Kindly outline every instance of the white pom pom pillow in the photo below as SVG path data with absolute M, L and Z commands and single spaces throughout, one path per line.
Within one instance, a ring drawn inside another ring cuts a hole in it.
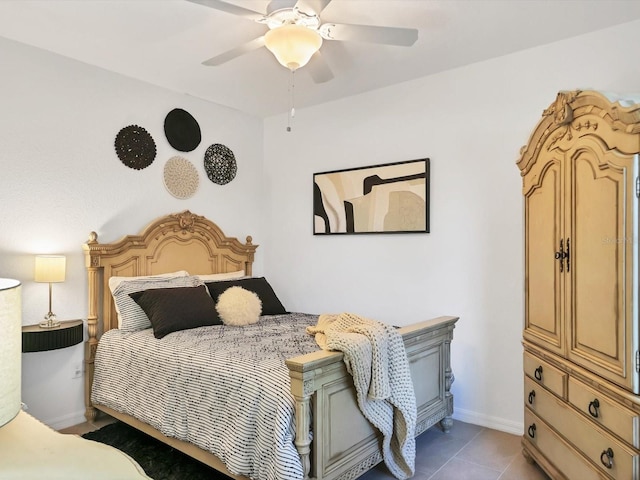
M 226 325 L 238 326 L 249 325 L 258 322 L 262 309 L 262 304 L 260 299 L 257 294 L 238 286 L 234 286 L 225 290 L 219 297 L 216 305 L 216 309 L 222 321 Z

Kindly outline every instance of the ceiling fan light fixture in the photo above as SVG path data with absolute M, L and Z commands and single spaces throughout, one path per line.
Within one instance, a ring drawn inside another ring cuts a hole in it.
M 274 55 L 280 64 L 293 71 L 307 64 L 314 53 L 318 51 L 322 44 L 322 38 L 317 30 L 303 26 L 292 24 L 288 24 L 268 31 L 264 37 L 265 45 Z

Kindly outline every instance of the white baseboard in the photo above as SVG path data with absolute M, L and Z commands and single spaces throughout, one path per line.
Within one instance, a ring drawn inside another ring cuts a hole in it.
M 456 420 L 497 430 L 516 435 L 522 435 L 524 432 L 524 424 L 519 422 L 510 421 L 503 418 L 490 416 L 467 410 L 456 408 L 454 408 L 453 418 Z
M 55 418 L 49 419 L 42 419 L 41 421 L 50 427 L 55 430 L 59 430 L 80 424 L 86 422 L 86 419 L 84 415 L 85 411 L 83 410 Z

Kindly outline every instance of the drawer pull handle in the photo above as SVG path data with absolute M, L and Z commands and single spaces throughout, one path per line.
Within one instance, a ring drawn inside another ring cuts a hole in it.
M 537 367 L 534 372 L 534 377 L 539 381 L 543 380 L 542 379 L 542 374 L 543 370 L 542 366 Z
M 611 469 L 613 466 L 613 458 L 614 454 L 611 448 L 607 448 L 609 449 L 603 451 L 600 458 L 601 462 L 606 468 Z
M 535 397 L 535 391 L 533 390 L 529 393 L 528 400 L 528 401 L 530 405 L 534 403 L 533 402 Z
M 531 438 L 535 438 L 535 436 L 536 426 L 534 422 L 533 424 L 529 426 L 528 430 L 528 434 Z M 605 453 L 604 451 L 603 454 Z
M 598 410 L 600 405 L 599 404 L 599 399 L 595 399 L 589 403 L 588 410 L 592 417 L 597 418 L 598 418 L 599 414 Z

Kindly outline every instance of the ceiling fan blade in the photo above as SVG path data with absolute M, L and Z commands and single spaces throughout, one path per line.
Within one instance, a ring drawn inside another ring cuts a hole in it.
M 324 58 L 318 50 L 311 58 L 310 62 L 303 68 L 306 68 L 315 83 L 324 83 L 333 79 L 334 77 L 333 73 Z
M 309 13 L 312 12 L 319 16 L 323 10 L 327 7 L 332 0 L 298 0 L 295 6 L 297 9 L 305 13 Z
M 262 36 L 257 38 L 228 51 L 202 62 L 202 65 L 209 66 L 216 66 L 226 62 L 244 54 L 255 50 L 265 45 L 264 36 Z
M 263 19 L 265 15 L 259 12 L 225 2 L 221 0 L 186 0 L 192 3 L 200 4 L 221 11 L 256 21 Z
M 323 38 L 331 40 L 340 40 L 357 41 L 402 46 L 411 46 L 418 40 L 418 30 L 410 28 L 388 27 L 365 25 L 343 24 L 326 23 L 322 25 L 319 30 Z

